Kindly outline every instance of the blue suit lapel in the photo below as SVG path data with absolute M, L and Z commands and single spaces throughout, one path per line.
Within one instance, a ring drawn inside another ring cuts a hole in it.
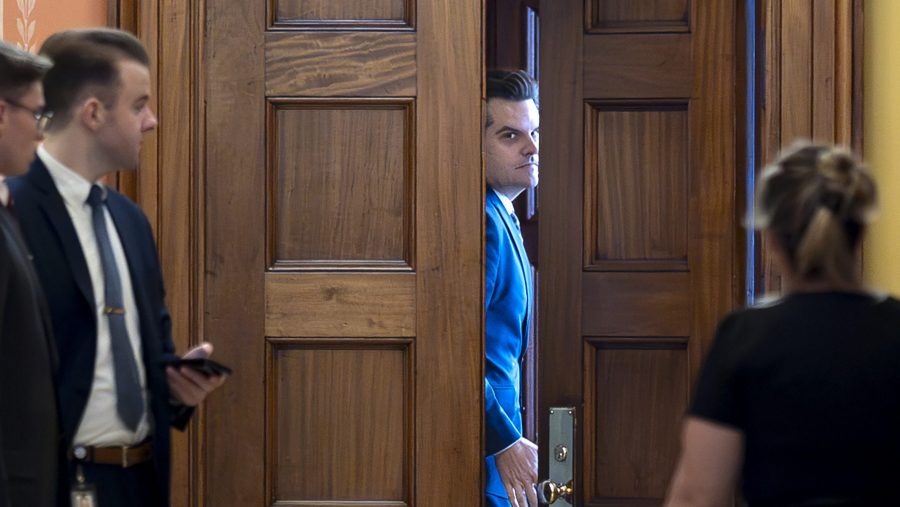
M 26 176 L 43 194 L 39 206 L 51 224 L 60 241 L 70 266 L 72 274 L 80 291 L 90 305 L 94 305 L 94 297 L 90 277 L 81 246 L 64 202 L 46 167 L 40 159 L 36 158 L 32 168 Z
M 527 304 L 525 321 L 523 324 L 523 342 L 520 357 L 524 354 L 527 344 L 532 303 L 533 299 L 531 277 L 531 270 L 521 233 L 503 204 L 491 188 L 487 189 L 488 200 L 494 207 L 504 224 L 515 246 L 515 252 L 525 283 L 526 298 Z

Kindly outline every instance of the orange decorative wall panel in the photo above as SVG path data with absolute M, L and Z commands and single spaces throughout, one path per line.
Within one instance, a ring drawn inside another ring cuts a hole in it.
M 95 26 L 105 26 L 107 22 L 107 0 L 0 0 L 0 39 L 18 45 L 36 53 L 45 39 L 54 32 L 69 28 Z

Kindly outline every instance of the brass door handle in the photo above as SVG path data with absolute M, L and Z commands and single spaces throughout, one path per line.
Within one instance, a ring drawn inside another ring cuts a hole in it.
M 537 491 L 540 501 L 547 504 L 553 504 L 557 499 L 561 498 L 570 503 L 572 502 L 573 482 L 571 479 L 564 485 L 556 483 L 551 480 L 545 480 L 538 484 Z

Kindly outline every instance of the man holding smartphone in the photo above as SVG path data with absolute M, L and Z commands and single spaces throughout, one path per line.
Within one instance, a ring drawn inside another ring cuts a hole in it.
M 131 201 L 102 183 L 101 178 L 116 171 L 137 169 L 142 137 L 158 124 L 150 106 L 149 56 L 138 39 L 122 31 L 106 29 L 81 29 L 56 33 L 43 44 L 40 52 L 55 63 L 42 81 L 48 108 L 54 115 L 28 174 L 9 181 L 24 236 L 34 252 L 34 264 L 48 295 L 56 344 L 61 361 L 58 386 L 63 433 L 69 453 L 67 492 L 73 504 L 84 503 L 106 507 L 161 507 L 169 505 L 170 446 L 169 425 L 184 429 L 195 406 L 226 380 L 224 375 L 207 376 L 185 367 L 164 366 L 176 360 L 162 278 L 151 228 L 142 211 Z M 184 357 L 207 357 L 212 351 L 211 344 L 202 344 Z

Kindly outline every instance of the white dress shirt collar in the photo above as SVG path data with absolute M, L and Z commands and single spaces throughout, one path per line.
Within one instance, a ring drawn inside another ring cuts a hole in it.
M 42 144 L 37 148 L 37 155 L 45 165 L 60 194 L 67 205 L 79 207 L 84 205 L 87 201 L 91 188 L 94 183 L 89 181 L 63 164 L 49 153 Z M 106 195 L 106 188 L 98 181 L 97 183 Z
M 515 209 L 513 205 L 511 200 L 505 195 L 498 191 L 490 187 L 488 188 L 495 193 L 500 200 L 504 207 L 510 215 L 515 215 Z

